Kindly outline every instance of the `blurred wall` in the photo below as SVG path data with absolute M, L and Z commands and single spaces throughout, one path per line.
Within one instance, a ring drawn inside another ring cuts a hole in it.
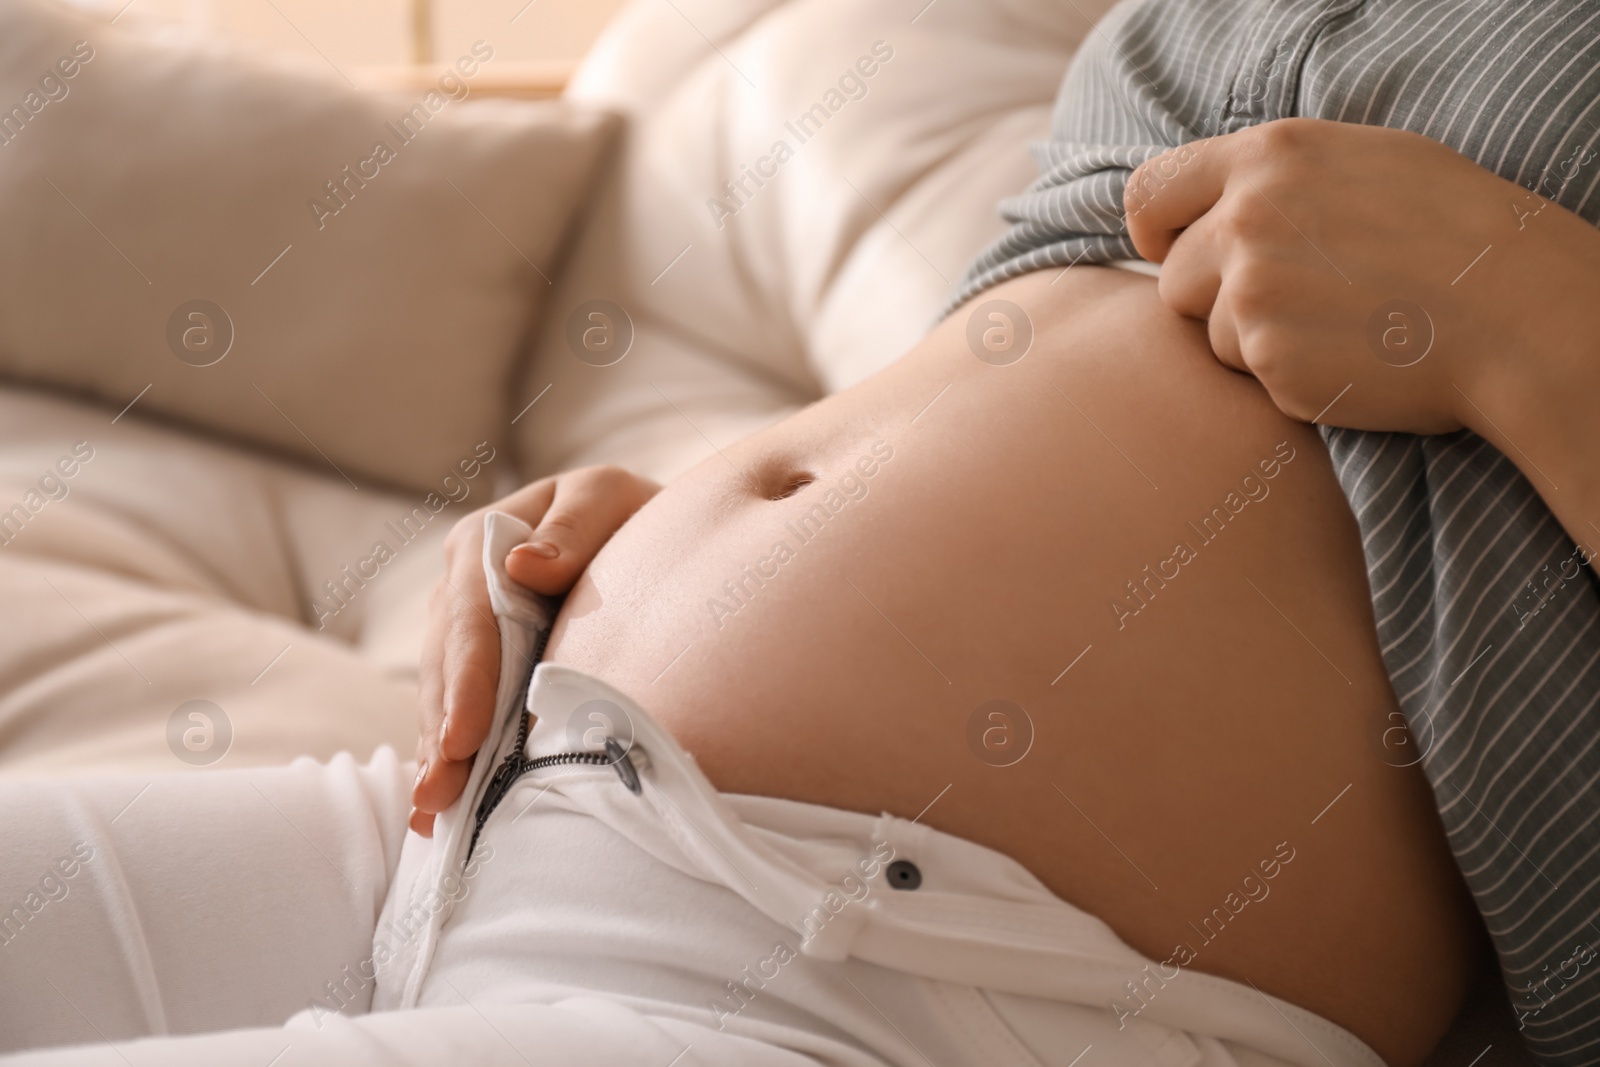
M 414 0 L 132 0 L 127 13 L 203 25 L 224 33 L 315 56 L 320 52 L 338 67 L 386 66 L 413 62 L 415 43 L 427 43 L 428 33 L 413 37 Z M 503 63 L 558 63 L 578 60 L 623 0 L 419 0 L 420 22 L 431 32 L 433 60 L 447 62 L 466 52 L 475 40 L 486 40 L 495 48 L 496 60 Z M 127 0 L 73 0 L 81 5 L 116 14 Z

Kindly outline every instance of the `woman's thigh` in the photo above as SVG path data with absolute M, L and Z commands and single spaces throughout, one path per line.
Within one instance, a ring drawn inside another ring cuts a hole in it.
M 1422 777 L 1385 759 L 1382 737 L 1395 707 L 1375 639 L 1358 533 L 1315 430 L 1282 417 L 1255 382 L 1218 366 L 1199 327 L 1165 310 L 1150 279 L 1092 268 L 1021 278 L 969 304 L 887 371 L 727 449 L 663 492 L 606 548 L 570 601 L 548 653 L 625 689 L 669 725 L 719 788 L 912 817 L 1008 853 L 1150 956 L 1241 979 L 1344 1022 L 1399 1060 L 1446 1022 L 1461 988 L 1466 939 L 1458 883 Z M 983 345 L 992 299 L 1025 307 L 1034 334 L 1026 356 L 1013 362 Z
M 282 1023 L 291 1015 L 319 1003 L 325 1012 L 365 1011 L 371 1000 L 370 960 L 374 926 L 397 860 L 405 823 L 409 780 L 387 748 L 363 768 L 345 755 L 324 766 L 307 760 L 276 769 L 0 783 L 0 1051 Z

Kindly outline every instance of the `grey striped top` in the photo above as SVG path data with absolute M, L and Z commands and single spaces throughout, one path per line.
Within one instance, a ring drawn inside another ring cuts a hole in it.
M 1588 563 L 1593 547 L 1574 545 L 1528 480 L 1497 450 L 1469 431 L 1433 437 L 1324 429 L 1335 468 L 1361 527 L 1383 658 L 1431 782 L 1451 845 L 1493 938 L 1529 1050 L 1545 1064 L 1600 1063 L 1600 680 L 1600 593 Z M 958 289 L 958 302 L 999 281 L 1038 269 L 1137 257 L 1124 231 L 1122 192 L 1131 167 L 1177 144 L 1283 117 L 1304 116 L 1404 128 L 1430 137 L 1595 223 L 1600 217 L 1600 0 L 1125 0 L 1090 36 L 1061 86 L 1050 140 L 1035 147 L 1042 177 L 1026 192 L 1002 202 L 1011 229 L 976 260 Z

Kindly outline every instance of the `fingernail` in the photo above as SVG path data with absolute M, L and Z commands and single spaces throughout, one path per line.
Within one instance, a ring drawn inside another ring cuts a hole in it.
M 518 546 L 518 550 L 525 549 L 537 555 L 547 559 L 554 559 L 559 555 L 560 549 L 554 544 L 547 541 L 537 541 Z
M 429 761 L 423 761 L 419 766 L 414 785 L 414 788 L 421 784 L 429 769 Z

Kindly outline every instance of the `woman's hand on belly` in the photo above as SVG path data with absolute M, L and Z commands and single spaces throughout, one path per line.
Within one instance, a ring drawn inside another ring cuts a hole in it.
M 536 527 L 529 541 L 513 549 L 505 562 L 509 577 L 537 593 L 554 596 L 566 593 L 608 539 L 660 486 L 617 467 L 596 466 L 542 479 L 461 519 L 445 542 L 446 572 L 434 589 L 420 675 L 421 736 L 418 749 L 419 772 L 414 788 L 411 829 L 430 836 L 435 815 L 455 800 L 464 788 L 474 755 L 490 730 L 499 671 L 499 642 L 482 565 L 484 515 L 489 511 L 506 512 Z
M 1171 309 L 1206 321 L 1211 344 L 1222 363 L 1257 376 L 1282 411 L 1299 419 L 1358 429 L 1436 434 L 1467 428 L 1489 441 L 1520 468 L 1576 543 L 1589 544 L 1600 507 L 1600 423 L 1592 412 L 1600 377 L 1594 339 L 1600 328 L 1600 233 L 1587 219 L 1552 202 L 1574 181 L 1587 182 L 1596 150 L 1579 145 L 1531 192 L 1427 137 L 1397 129 L 1297 118 L 1274 121 L 1172 150 L 1143 164 L 1130 178 L 1125 195 L 1129 233 L 1144 257 L 1162 263 L 1160 291 Z

